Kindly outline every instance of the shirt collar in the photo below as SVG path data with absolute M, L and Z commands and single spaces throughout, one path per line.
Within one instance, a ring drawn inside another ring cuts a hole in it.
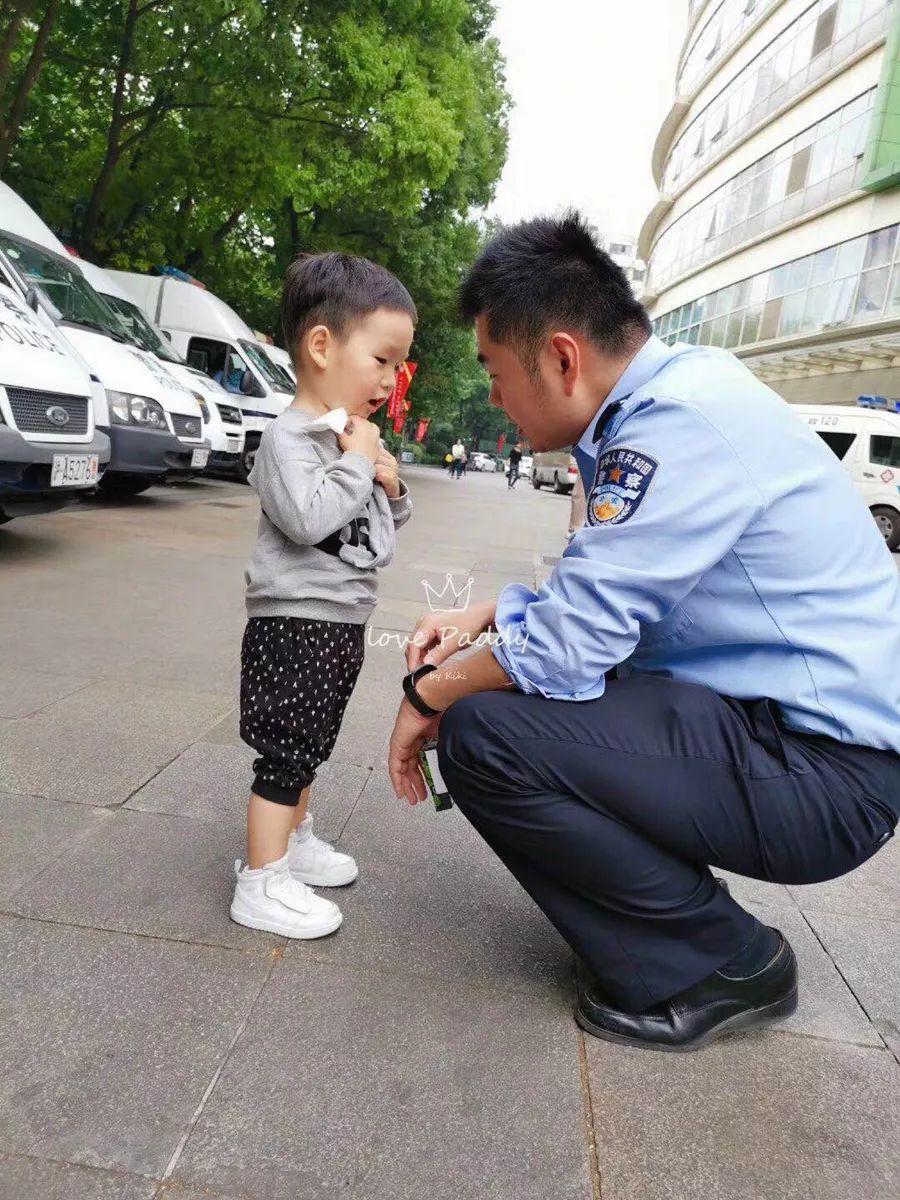
M 652 379 L 673 356 L 673 349 L 656 336 L 652 334 L 631 361 L 587 427 L 578 444 L 580 450 L 591 457 L 596 457 L 596 445 L 608 421 L 624 400 Z

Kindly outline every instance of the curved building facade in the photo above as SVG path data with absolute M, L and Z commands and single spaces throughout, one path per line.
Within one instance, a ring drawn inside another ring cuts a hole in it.
M 852 403 L 862 394 L 900 395 L 900 0 L 692 0 L 676 77 L 676 94 L 654 146 L 653 169 L 660 196 L 640 231 L 639 252 L 648 265 L 645 301 L 658 333 L 666 341 L 721 346 L 738 355 L 762 379 L 791 402 Z

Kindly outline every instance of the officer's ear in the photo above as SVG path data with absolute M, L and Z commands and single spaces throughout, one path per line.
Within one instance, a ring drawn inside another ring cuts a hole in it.
M 550 351 L 552 368 L 561 378 L 564 392 L 568 397 L 573 394 L 580 374 L 581 364 L 580 348 L 577 342 L 570 334 L 563 332 L 557 332 L 550 337 Z

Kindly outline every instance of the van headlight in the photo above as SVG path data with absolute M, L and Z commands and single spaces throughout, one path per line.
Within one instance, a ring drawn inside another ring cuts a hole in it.
M 204 397 L 199 392 L 191 392 L 197 402 L 201 411 L 203 423 L 209 423 L 210 419 L 210 410 Z
M 168 429 L 164 410 L 158 402 L 152 399 L 109 390 L 106 391 L 112 420 L 120 424 L 131 424 L 164 431 Z

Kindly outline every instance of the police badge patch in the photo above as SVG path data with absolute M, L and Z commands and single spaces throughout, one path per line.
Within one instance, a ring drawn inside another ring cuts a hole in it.
M 644 497 L 658 467 L 658 462 L 644 454 L 627 448 L 621 448 L 604 452 L 599 458 L 593 484 L 587 504 L 587 520 L 591 526 L 614 525 L 623 523 L 634 514 Z

